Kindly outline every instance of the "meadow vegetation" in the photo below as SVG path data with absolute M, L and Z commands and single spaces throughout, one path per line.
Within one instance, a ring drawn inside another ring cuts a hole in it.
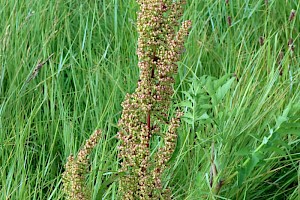
M 183 50 L 175 81 L 172 107 L 169 113 L 174 116 L 178 106 L 184 114 L 177 132 L 177 145 L 162 178 L 162 188 L 170 188 L 172 199 L 196 200 L 201 199 L 298 199 L 300 195 L 300 62 L 299 36 L 300 24 L 299 10 L 300 4 L 299 0 L 283 1 L 274 0 L 262 1 L 241 1 L 187 0 L 182 20 L 190 19 L 193 24 Z M 122 113 L 122 103 L 127 93 L 131 94 L 135 91 L 139 77 L 138 59 L 136 52 L 138 35 L 136 22 L 138 6 L 135 0 L 90 0 L 86 1 L 74 0 L 38 1 L 30 0 L 0 1 L 0 199 L 64 199 L 62 187 L 62 176 L 66 162 L 71 154 L 77 155 L 86 140 L 97 129 L 102 130 L 98 143 L 90 155 L 90 172 L 86 178 L 86 186 L 91 189 L 90 196 L 94 199 L 119 199 L 120 160 L 118 156 L 120 141 L 117 137 L 118 123 Z M 155 148 L 160 142 L 158 135 L 151 141 Z

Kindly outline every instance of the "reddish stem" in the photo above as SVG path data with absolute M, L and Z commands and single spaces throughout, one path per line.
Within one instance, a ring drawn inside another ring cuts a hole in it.
M 149 110 L 147 117 L 147 126 L 150 133 L 151 126 L 150 117 L 150 112 Z

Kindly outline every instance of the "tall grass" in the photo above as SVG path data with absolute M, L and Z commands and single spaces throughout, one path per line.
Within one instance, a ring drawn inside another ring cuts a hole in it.
M 228 5 L 223 1 L 209 1 L 188 0 L 184 18 L 193 20 L 193 25 L 180 66 L 174 99 L 178 103 L 185 101 L 199 101 L 199 95 L 192 95 L 191 87 L 200 88 L 209 99 L 212 106 L 205 111 L 211 120 L 197 121 L 198 115 L 204 108 L 194 103 L 192 108 L 182 106 L 186 112 L 194 112 L 192 124 L 183 121 L 175 154 L 170 162 L 171 166 L 164 181 L 173 189 L 173 199 L 299 199 L 300 126 L 299 41 L 300 20 L 299 15 L 299 1 L 229 1 Z M 92 157 L 91 172 L 87 184 L 94 187 L 94 197 L 102 183 L 118 170 L 116 127 L 121 111 L 121 104 L 126 93 L 134 91 L 138 77 L 137 58 L 135 54 L 137 37 L 135 23 L 137 6 L 134 0 L 126 1 L 117 0 L 85 1 L 74 0 L 40 1 L 28 0 L 18 1 L 8 1 L 0 0 L 0 166 L 0 199 L 62 199 L 61 186 L 61 176 L 66 159 L 70 153 L 77 152 L 84 140 L 97 128 L 104 130 L 99 145 Z M 203 75 L 219 78 L 227 74 L 237 77 L 217 104 L 211 103 L 212 94 L 207 91 L 207 79 L 200 85 Z M 209 180 L 211 161 L 212 142 L 214 145 L 214 163 L 218 170 L 218 181 L 223 179 L 224 183 L 218 195 L 211 190 Z M 118 193 L 117 182 L 107 186 L 103 199 L 116 199 Z M 47 59 L 54 52 L 54 56 L 42 67 L 35 79 L 28 81 L 37 64 Z M 292 9 L 296 10 L 296 17 L 290 22 L 289 17 Z M 294 51 L 287 43 L 292 37 L 294 44 Z M 231 17 L 231 27 L 227 22 Z

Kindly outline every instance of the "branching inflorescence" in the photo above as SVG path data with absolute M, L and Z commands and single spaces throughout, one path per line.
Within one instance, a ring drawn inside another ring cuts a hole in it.
M 175 148 L 176 140 L 176 129 L 180 123 L 181 112 L 178 111 L 174 118 L 169 119 L 169 114 L 173 92 L 174 76 L 177 72 L 178 66 L 177 66 L 183 47 L 185 38 L 188 34 L 191 23 L 190 21 L 183 22 L 180 28 L 179 20 L 182 16 L 182 9 L 183 1 L 175 2 L 172 0 L 137 0 L 140 7 L 138 14 L 137 29 L 139 35 L 137 53 L 139 61 L 138 65 L 140 69 L 140 77 L 137 88 L 133 94 L 127 94 L 122 104 L 123 110 L 119 125 L 118 138 L 121 140 L 119 157 L 122 159 L 121 170 L 127 172 L 127 175 L 123 176 L 120 181 L 120 189 L 123 199 L 159 199 L 161 194 L 166 199 L 170 199 L 170 194 L 167 189 L 163 190 L 161 181 L 161 177 L 167 162 L 170 158 Z M 154 157 L 150 157 L 150 138 L 156 134 L 160 135 L 165 145 L 159 148 Z M 166 133 L 162 134 L 165 125 L 169 126 Z
M 76 159 L 73 155 L 69 156 L 68 160 L 65 166 L 66 170 L 63 174 L 63 180 L 64 192 L 66 195 L 66 199 L 73 200 L 87 200 L 91 199 L 91 189 L 87 188 L 85 184 L 85 180 L 86 176 L 88 173 L 88 157 L 93 149 L 97 144 L 99 140 L 101 134 L 101 130 L 96 130 L 86 142 L 82 149 L 78 152 L 77 158 Z

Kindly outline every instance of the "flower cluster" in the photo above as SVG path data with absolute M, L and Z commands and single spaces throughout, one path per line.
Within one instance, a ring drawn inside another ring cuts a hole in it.
M 137 0 L 140 7 L 138 14 L 137 28 L 139 35 L 137 53 L 139 61 L 138 65 L 140 69 L 140 77 L 137 88 L 133 94 L 127 94 L 122 104 L 123 110 L 119 125 L 118 138 L 121 140 L 119 157 L 122 159 L 121 170 L 129 173 L 120 179 L 120 188 L 123 199 L 158 199 L 158 196 L 163 194 L 161 180 L 161 176 L 168 160 L 171 156 L 175 147 L 176 141 L 176 135 L 175 130 L 179 126 L 181 113 L 179 111 L 174 119 L 169 119 L 169 113 L 173 92 L 174 76 L 177 72 L 179 58 L 183 48 L 185 38 L 188 34 L 191 23 L 190 21 L 185 21 L 178 30 L 179 25 L 179 20 L 182 16 L 182 9 L 183 1 L 177 2 L 170 0 Z M 156 154 L 155 159 L 150 157 L 150 140 L 154 134 L 160 134 L 164 143 L 164 147 L 160 148 Z M 161 133 L 165 125 L 169 125 L 168 130 L 165 134 Z
M 87 200 L 91 199 L 90 191 L 85 185 L 85 176 L 87 175 L 88 171 L 88 157 L 92 150 L 97 144 L 99 140 L 101 132 L 100 130 L 96 130 L 86 142 L 82 149 L 79 152 L 77 156 L 77 160 L 73 155 L 70 155 L 67 162 L 65 166 L 66 171 L 63 174 L 63 180 L 64 192 L 67 196 L 66 199 L 73 200 Z

